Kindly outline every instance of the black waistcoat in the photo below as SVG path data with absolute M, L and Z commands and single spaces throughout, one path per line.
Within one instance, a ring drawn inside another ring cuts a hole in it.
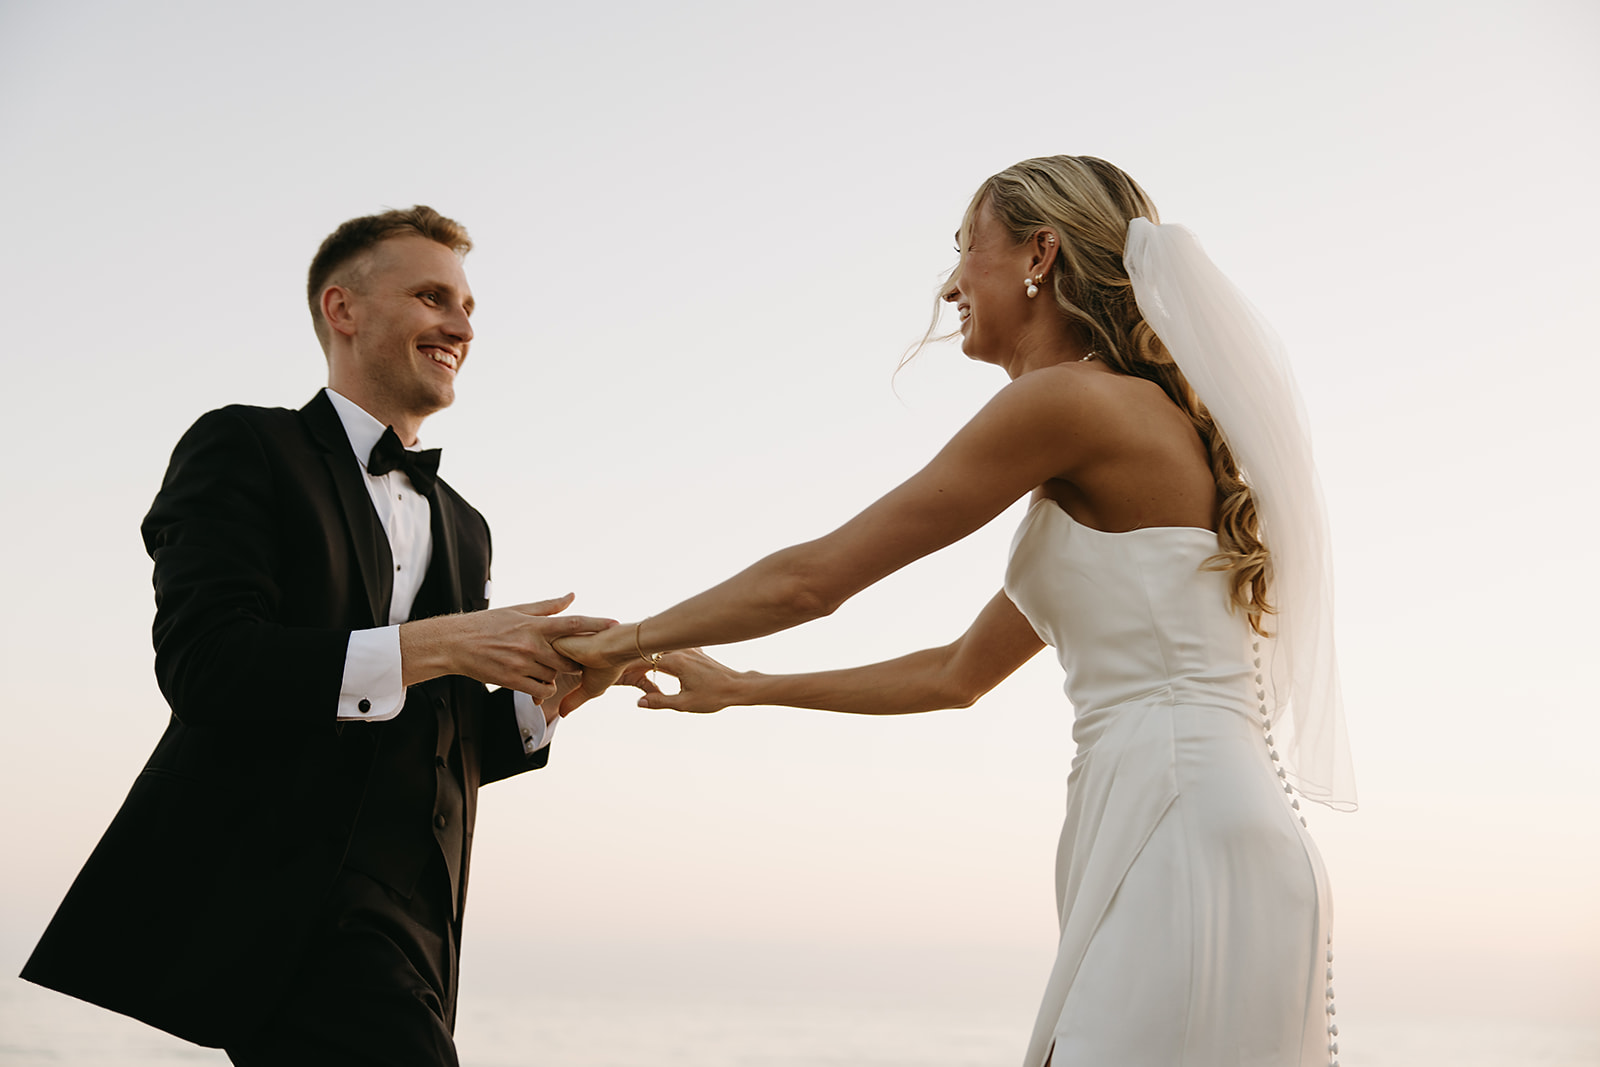
M 385 722 L 347 724 L 344 737 L 371 732 L 369 737 L 354 737 L 355 744 L 376 743 L 364 797 L 345 863 L 381 881 L 405 896 L 441 888 L 418 884 L 435 850 L 441 855 L 448 873 L 451 911 L 459 916 L 460 887 L 465 839 L 464 775 L 455 719 L 454 678 L 446 676 L 409 687 L 400 715 Z M 436 506 L 433 560 L 411 610 L 411 620 L 426 618 L 459 610 L 446 592 L 453 585 L 445 571 Z

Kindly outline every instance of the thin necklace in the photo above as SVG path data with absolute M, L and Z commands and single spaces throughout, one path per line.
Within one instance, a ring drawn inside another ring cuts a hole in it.
M 1087 354 L 1079 359 L 1078 362 L 1083 362 L 1092 360 L 1096 358 L 1097 353 L 1092 350 Z

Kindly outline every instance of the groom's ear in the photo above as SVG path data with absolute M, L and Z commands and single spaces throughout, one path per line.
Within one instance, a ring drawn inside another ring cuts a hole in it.
M 350 290 L 340 285 L 335 284 L 325 287 L 321 297 L 321 308 L 323 316 L 331 330 L 347 336 L 352 336 L 355 332 L 354 317 L 352 311 L 353 295 Z

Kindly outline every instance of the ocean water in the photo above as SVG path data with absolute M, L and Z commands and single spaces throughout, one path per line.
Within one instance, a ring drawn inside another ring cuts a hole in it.
M 1019 1063 L 1029 1020 L 1015 1013 L 930 1010 L 867 1004 L 825 1005 L 750 996 L 698 996 L 680 989 L 667 998 L 623 999 L 553 994 L 511 997 L 481 991 L 463 999 L 458 1038 L 463 1067 L 1006 1067 Z M 1495 1019 L 1481 1015 L 1453 1020 L 1341 1020 L 1339 1062 L 1348 1067 L 1600 1067 L 1600 1024 L 1559 1024 Z M 4 1067 L 195 1067 L 227 1065 L 223 1053 L 189 1045 L 141 1025 L 12 979 L 0 985 L 0 1064 Z

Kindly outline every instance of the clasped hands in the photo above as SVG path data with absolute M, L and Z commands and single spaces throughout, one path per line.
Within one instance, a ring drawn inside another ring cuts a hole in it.
M 401 627 L 402 669 L 406 686 L 448 673 L 527 693 L 551 715 L 551 708 L 562 717 L 619 683 L 642 690 L 641 706 L 710 713 L 735 702 L 732 687 L 738 675 L 695 648 L 645 658 L 638 648 L 636 623 L 620 628 L 616 620 L 597 616 L 557 614 L 573 603 L 573 594 L 554 599 L 408 623 Z M 679 678 L 679 693 L 664 693 L 648 676 L 655 669 Z
M 656 689 L 646 676 L 648 663 L 597 672 L 555 647 L 558 641 L 578 635 L 594 635 L 618 625 L 616 620 L 596 616 L 558 614 L 574 601 L 571 593 L 563 597 L 508 607 L 433 618 L 404 624 L 400 630 L 403 683 L 408 686 L 438 676 L 455 674 L 529 694 L 536 703 L 549 707 L 551 701 L 563 716 L 617 682 L 638 686 L 648 693 Z
M 561 703 L 561 715 L 616 683 L 629 684 L 644 691 L 638 702 L 641 707 L 701 713 L 715 712 L 740 701 L 740 681 L 754 676 L 733 671 L 695 647 L 662 653 L 648 653 L 640 643 L 638 622 L 589 633 L 560 638 L 554 643 L 560 653 L 584 665 L 579 687 Z M 649 672 L 658 670 L 677 679 L 677 693 L 663 692 L 649 677 Z

